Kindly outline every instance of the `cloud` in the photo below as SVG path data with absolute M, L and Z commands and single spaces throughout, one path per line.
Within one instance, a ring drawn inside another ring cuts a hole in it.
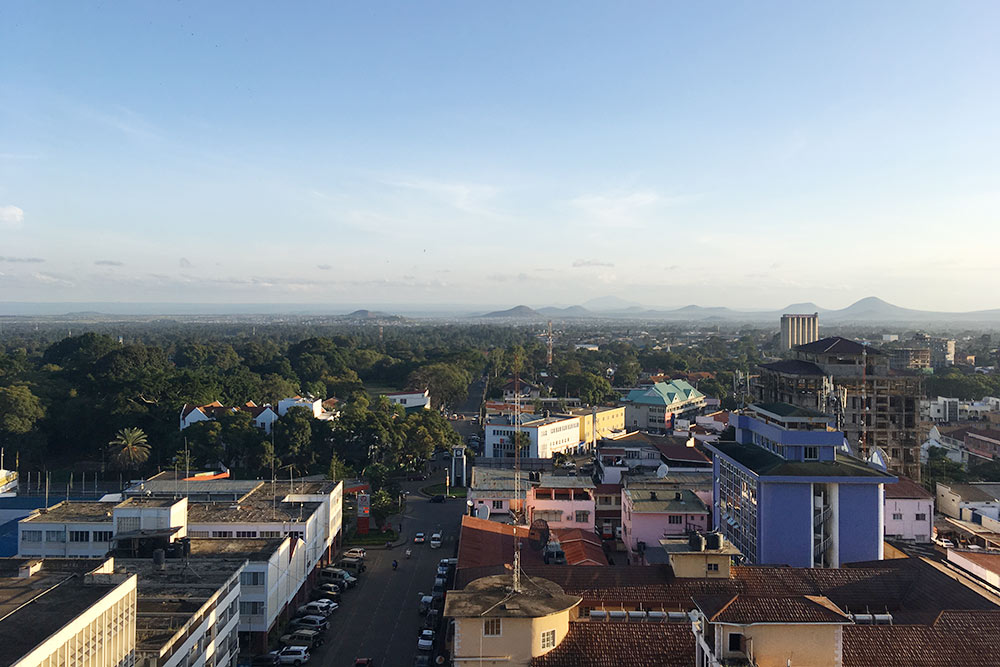
M 42 263 L 46 261 L 42 258 L 30 257 L 0 257 L 0 262 L 15 263 Z
M 54 274 L 42 272 L 36 272 L 30 277 L 43 284 L 57 286 L 74 287 L 75 283 L 67 278 L 59 276 Z
M 487 280 L 494 282 L 498 282 L 502 283 L 507 282 L 528 282 L 531 278 L 526 273 L 522 272 L 515 275 L 513 274 L 492 274 L 487 276 Z
M 193 264 L 186 258 L 182 257 L 179 260 L 179 266 L 182 268 L 192 268 Z
M 98 260 L 93 263 L 98 266 L 102 266 L 119 267 L 124 266 L 124 262 L 113 260 Z
M 573 262 L 573 268 L 602 267 L 613 268 L 615 263 L 608 262 L 604 262 L 597 260 L 592 260 L 580 259 Z
M 22 226 L 24 221 L 24 211 L 19 207 L 11 205 L 0 206 L 0 228 L 13 229 Z
M 321 265 L 317 265 L 317 269 L 325 271 L 331 270 L 332 266 L 328 264 L 319 264 Z

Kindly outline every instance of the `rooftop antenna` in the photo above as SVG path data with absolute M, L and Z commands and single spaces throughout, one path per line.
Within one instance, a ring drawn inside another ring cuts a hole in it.
M 515 514 L 513 568 L 512 578 L 513 592 L 518 593 L 522 591 L 521 582 L 521 574 L 520 541 L 517 530 L 518 526 L 522 521 L 520 517 L 524 510 L 525 503 L 521 498 L 521 478 L 520 457 L 521 435 L 520 400 L 519 375 L 520 369 L 520 362 L 518 358 L 515 362 L 515 408 L 514 413 L 515 421 L 514 454 L 515 500 L 519 501 L 519 513 Z
M 548 321 L 547 342 L 547 365 L 551 368 L 553 361 L 553 339 L 552 320 Z
M 867 400 L 867 346 L 863 346 L 862 351 L 862 383 L 861 387 L 862 395 L 861 436 L 860 439 L 861 451 L 866 458 L 868 457 L 866 432 L 867 428 L 868 401 Z

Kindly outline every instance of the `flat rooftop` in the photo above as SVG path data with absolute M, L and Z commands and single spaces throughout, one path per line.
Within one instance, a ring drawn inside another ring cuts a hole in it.
M 168 498 L 146 497 L 130 497 L 115 505 L 115 507 L 170 507 L 180 501 L 180 499 Z
M 716 442 L 708 445 L 762 477 L 833 477 L 872 478 L 873 482 L 894 480 L 895 476 L 870 466 L 860 460 L 837 452 L 835 461 L 789 461 L 768 451 L 761 447 L 733 442 Z
M 717 549 L 711 549 L 707 548 L 698 550 L 691 548 L 689 541 L 687 537 L 677 537 L 675 538 L 663 538 L 658 541 L 660 546 L 667 554 L 689 554 L 687 553 L 702 554 L 733 555 L 741 555 L 741 552 L 727 540 L 723 539 L 721 548 Z
M 633 507 L 633 512 L 641 513 L 708 514 L 708 509 L 704 502 L 690 490 L 666 491 L 647 490 L 630 487 L 624 490 L 625 495 L 631 499 Z
M 596 486 L 589 477 L 581 476 L 582 477 L 559 476 L 549 473 L 541 473 L 540 481 L 536 484 L 542 488 L 572 488 L 592 489 Z
M 0 664 L 11 665 L 114 589 L 118 584 L 85 583 L 84 571 L 61 571 L 57 565 L 45 563 L 39 572 L 29 577 L 19 578 L 13 569 L 14 576 L 0 576 L 0 636 L 3 640 L 0 644 Z M 86 572 L 100 565 L 100 561 L 86 561 Z M 4 575 L 12 574 L 10 570 L 4 568 Z M 11 559 L 17 562 L 26 562 L 25 559 Z
M 190 538 L 192 558 L 198 557 L 205 558 L 244 558 L 251 561 L 267 560 L 280 546 L 286 538 L 251 538 L 229 539 L 207 538 Z
M 41 509 L 38 514 L 27 517 L 23 522 L 54 523 L 111 523 L 112 519 L 110 515 L 117 504 L 116 502 L 97 502 L 63 501 L 47 509 Z

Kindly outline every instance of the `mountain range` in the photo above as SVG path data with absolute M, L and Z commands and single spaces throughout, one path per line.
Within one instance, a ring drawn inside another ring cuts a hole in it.
M 842 309 L 825 309 L 811 302 L 792 304 L 782 310 L 744 311 L 723 307 L 708 307 L 690 305 L 674 309 L 653 309 L 635 305 L 623 307 L 615 301 L 590 301 L 591 308 L 581 306 L 532 308 L 522 305 L 506 310 L 489 312 L 481 317 L 488 318 L 532 319 L 575 319 L 584 318 L 661 320 L 668 321 L 691 321 L 776 322 L 786 313 L 819 313 L 822 322 L 851 323 L 917 323 L 924 322 L 947 323 L 951 322 L 980 323 L 1000 322 L 1000 309 L 965 312 L 944 312 L 909 309 L 889 303 L 877 297 L 866 297 Z M 611 308 L 601 306 L 611 304 Z

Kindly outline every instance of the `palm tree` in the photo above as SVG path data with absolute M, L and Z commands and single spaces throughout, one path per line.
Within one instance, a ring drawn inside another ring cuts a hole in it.
M 146 434 L 139 428 L 126 428 L 119 431 L 114 438 L 108 444 L 111 456 L 121 469 L 136 469 L 149 458 L 150 449 Z

